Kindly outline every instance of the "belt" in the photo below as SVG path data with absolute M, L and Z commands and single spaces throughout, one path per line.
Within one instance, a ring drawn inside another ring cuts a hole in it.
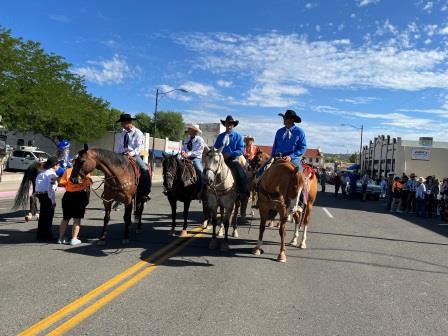
M 36 195 L 40 195 L 47 194 L 49 193 L 46 191 L 44 192 L 35 192 Z

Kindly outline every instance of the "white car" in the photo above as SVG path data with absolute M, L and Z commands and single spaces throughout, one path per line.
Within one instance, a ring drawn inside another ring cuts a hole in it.
M 50 157 L 46 152 L 38 150 L 34 147 L 22 147 L 19 149 L 13 151 L 8 159 L 7 164 L 7 170 L 16 170 L 25 171 L 28 167 L 36 162 L 44 162 Z

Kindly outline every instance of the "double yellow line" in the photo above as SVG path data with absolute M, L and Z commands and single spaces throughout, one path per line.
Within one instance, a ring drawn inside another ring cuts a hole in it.
M 178 238 L 143 260 L 137 263 L 81 297 L 59 310 L 30 327 L 19 334 L 19 336 L 24 335 L 35 335 L 47 329 L 68 315 L 117 285 L 124 280 L 131 276 L 131 278 L 124 282 L 96 301 L 92 303 L 81 311 L 47 334 L 50 335 L 60 335 L 70 330 L 82 321 L 93 314 L 105 305 L 130 288 L 154 271 L 158 266 L 187 246 L 195 239 L 203 236 L 203 231 L 200 227 L 191 230 L 188 238 Z

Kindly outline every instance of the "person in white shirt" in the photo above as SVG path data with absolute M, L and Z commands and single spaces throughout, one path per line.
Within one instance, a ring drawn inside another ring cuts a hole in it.
M 53 240 L 52 225 L 56 203 L 56 199 L 57 181 L 58 177 L 56 173 L 56 170 L 59 164 L 56 157 L 50 157 L 44 165 L 44 170 L 36 176 L 36 180 L 35 193 L 39 200 L 40 204 L 40 214 L 38 222 L 37 237 L 38 240 Z
M 115 152 L 122 154 L 129 157 L 133 157 L 140 168 L 141 173 L 141 177 L 144 189 L 144 195 L 148 194 L 148 199 L 151 191 L 151 177 L 148 170 L 146 165 L 141 156 L 144 149 L 144 134 L 137 128 L 133 125 L 133 121 L 137 119 L 133 117 L 129 114 L 120 114 L 120 119 L 116 122 L 120 122 L 123 129 L 120 135 L 119 140 L 115 147 Z
M 423 182 L 423 177 L 421 177 L 417 180 L 416 189 L 416 204 L 417 216 L 421 217 L 425 216 L 425 204 L 426 190 L 426 186 Z
M 197 188 L 198 198 L 200 198 L 201 194 L 200 192 L 202 188 L 203 182 L 202 174 L 203 172 L 202 157 L 204 150 L 206 146 L 204 139 L 200 135 L 202 132 L 197 124 L 191 124 L 186 126 L 187 133 L 182 143 L 181 156 L 184 158 L 191 160 L 195 169 L 197 177 Z

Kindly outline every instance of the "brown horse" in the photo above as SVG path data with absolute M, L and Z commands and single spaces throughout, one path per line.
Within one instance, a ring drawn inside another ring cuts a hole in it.
M 256 255 L 260 255 L 264 252 L 261 247 L 263 242 L 263 236 L 267 220 L 270 219 L 278 212 L 280 216 L 280 225 L 279 230 L 281 241 L 280 252 L 276 260 L 280 262 L 286 262 L 286 250 L 285 246 L 286 224 L 288 213 L 288 206 L 291 200 L 295 200 L 304 187 L 304 173 L 299 172 L 297 168 L 292 163 L 282 160 L 278 160 L 263 174 L 259 187 L 259 206 L 261 219 L 260 223 L 259 238 L 256 246 L 252 252 Z M 298 225 L 302 224 L 306 227 L 309 222 L 312 209 L 316 198 L 317 190 L 317 178 L 312 174 L 307 183 L 309 192 L 309 196 L 305 210 L 301 216 L 298 211 L 293 214 L 295 220 Z
M 131 218 L 134 199 L 135 197 L 136 206 L 135 217 L 138 222 L 137 229 L 137 233 L 141 232 L 141 218 L 144 206 L 145 195 L 141 179 L 139 184 L 134 167 L 125 156 L 103 149 L 89 149 L 87 145 L 84 145 L 84 149 L 80 151 L 74 162 L 71 177 L 72 182 L 76 183 L 78 180 L 78 176 L 84 176 L 91 172 L 96 168 L 105 174 L 104 185 L 104 190 L 101 196 L 105 208 L 104 225 L 98 244 L 104 244 L 106 239 L 107 230 L 113 200 L 125 204 L 125 210 L 124 217 L 125 227 L 123 243 L 129 243 L 129 227 L 131 224 Z

